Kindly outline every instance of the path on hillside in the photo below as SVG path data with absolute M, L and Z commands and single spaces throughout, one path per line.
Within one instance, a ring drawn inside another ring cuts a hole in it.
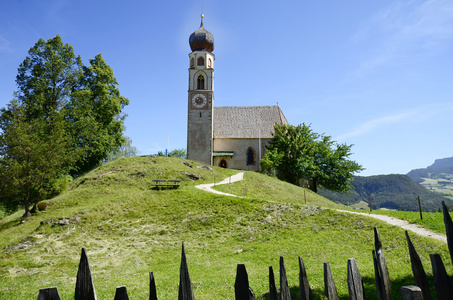
M 371 214 L 367 213 L 342 210 L 337 209 L 337 211 L 347 213 L 355 214 L 369 217 L 381 220 L 391 225 L 397 226 L 404 229 L 415 233 L 422 236 L 429 237 L 442 241 L 446 243 L 447 241 L 446 235 L 436 233 L 430 230 L 420 227 L 416 224 L 412 224 L 407 221 L 388 216 L 376 214 Z M 195 187 L 212 193 L 230 196 L 237 197 L 237 195 L 221 192 L 211 188 L 216 185 L 227 184 L 243 180 L 244 173 L 241 172 L 226 178 L 222 181 L 218 183 L 204 184 L 198 185 Z
M 243 180 L 244 172 L 241 172 L 234 175 L 228 177 L 222 181 L 218 183 L 203 184 L 195 186 L 196 188 L 204 190 L 212 193 L 229 196 L 237 197 L 237 195 L 235 195 L 227 193 L 222 192 L 212 189 L 213 186 L 218 185 L 227 184 Z
M 420 227 L 416 224 L 412 224 L 407 221 L 384 215 L 372 214 L 365 213 L 361 212 L 356 212 L 344 210 L 338 210 L 336 211 L 366 216 L 378 219 L 383 221 L 389 224 L 397 226 L 406 230 L 411 231 L 422 236 L 429 237 L 442 241 L 446 243 L 447 241 L 446 235 L 436 233 L 430 230 Z

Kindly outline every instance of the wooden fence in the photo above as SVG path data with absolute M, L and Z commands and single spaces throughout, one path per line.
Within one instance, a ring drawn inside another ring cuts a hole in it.
M 416 285 L 403 286 L 400 290 L 402 300 L 429 300 L 434 299 L 431 294 L 426 274 L 416 251 L 406 230 L 406 236 L 413 274 Z M 387 266 L 378 231 L 374 227 L 375 248 L 372 252 L 375 272 L 376 294 L 378 300 L 392 300 L 391 284 Z M 96 300 L 96 295 L 86 251 L 83 247 L 78 270 L 75 291 L 75 300 Z M 430 254 L 435 289 L 438 300 L 453 300 L 453 287 L 442 260 L 438 254 Z M 277 291 L 273 269 L 269 266 L 269 300 L 292 300 L 286 274 L 283 257 L 280 257 L 280 292 Z M 365 299 L 364 286 L 361 276 L 354 258 L 350 258 L 347 264 L 347 280 L 350 299 L 355 300 Z M 248 277 L 245 265 L 238 263 L 234 288 L 236 300 L 255 300 L 255 295 L 249 284 Z M 194 292 L 190 278 L 183 243 L 182 245 L 178 300 L 195 300 Z M 307 276 L 305 266 L 301 257 L 299 257 L 299 274 L 300 300 L 309 300 L 313 299 Z M 325 296 L 330 300 L 339 299 L 337 291 L 331 272 L 329 263 L 325 262 L 324 269 Z M 453 222 L 444 203 L 442 202 L 443 215 L 446 228 L 447 241 L 451 259 L 453 264 Z M 61 300 L 57 287 L 41 288 L 37 300 Z M 149 300 L 157 300 L 156 286 L 153 273 L 150 271 Z M 115 300 L 129 300 L 127 290 L 125 286 L 116 287 Z

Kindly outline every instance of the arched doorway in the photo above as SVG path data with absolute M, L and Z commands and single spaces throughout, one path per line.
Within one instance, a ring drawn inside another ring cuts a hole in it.
M 223 168 L 227 168 L 227 163 L 225 159 L 222 159 L 220 162 L 219 166 Z

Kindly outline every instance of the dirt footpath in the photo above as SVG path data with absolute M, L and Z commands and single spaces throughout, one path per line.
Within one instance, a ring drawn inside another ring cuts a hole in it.
M 383 215 L 363 213 L 359 212 L 355 212 L 343 210 L 336 210 L 338 211 L 348 213 L 356 214 L 370 217 L 378 219 L 383 221 L 389 224 L 397 226 L 402 228 L 408 231 L 411 231 L 422 236 L 429 237 L 442 241 L 446 243 L 447 241 L 446 235 L 436 233 L 431 231 L 427 229 L 422 228 L 417 225 L 409 223 L 409 222 L 392 217 Z

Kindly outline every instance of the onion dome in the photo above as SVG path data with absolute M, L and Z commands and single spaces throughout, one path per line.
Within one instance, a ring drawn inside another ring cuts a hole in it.
M 212 34 L 205 29 L 203 23 L 203 19 L 204 15 L 201 15 L 201 23 L 200 28 L 191 34 L 189 39 L 189 43 L 192 51 L 207 51 L 212 52 L 214 49 L 214 39 Z

